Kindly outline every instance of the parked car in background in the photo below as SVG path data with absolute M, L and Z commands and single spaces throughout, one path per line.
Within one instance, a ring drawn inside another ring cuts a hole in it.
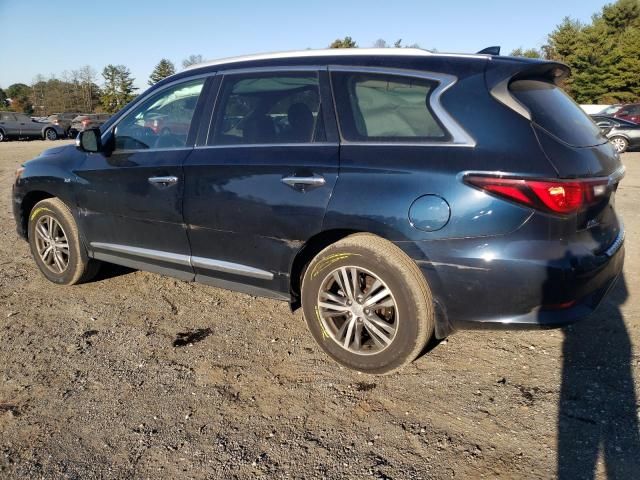
M 591 117 L 597 125 L 601 128 L 603 132 L 619 153 L 627 152 L 627 149 L 640 147 L 640 125 L 623 119 L 609 116 L 599 115 L 592 115 Z
M 63 128 L 66 136 L 68 135 L 73 119 L 80 113 L 78 112 L 66 112 L 62 113 L 55 113 L 47 117 L 47 122 L 52 124 L 57 125 Z
M 24 114 L 12 112 L 0 112 L 0 142 L 13 138 L 17 139 L 21 138 L 28 139 L 38 138 L 50 140 L 57 140 L 65 135 L 64 129 L 61 126 L 50 123 L 44 123 L 36 121 Z
M 570 73 L 565 65 L 551 61 L 483 55 L 447 55 L 407 47 L 290 52 L 235 58 L 194 66 L 155 84 L 100 128 L 83 130 L 73 144 L 47 151 L 17 170 L 12 201 L 18 233 L 29 242 L 34 261 L 44 276 L 56 284 L 70 285 L 93 278 L 101 260 L 289 302 L 293 308 L 302 307 L 309 330 L 323 350 L 340 364 L 368 373 L 389 373 L 418 357 L 431 337 L 443 338 L 463 327 L 561 327 L 591 314 L 622 272 L 625 230 L 615 211 L 615 194 L 625 169 L 610 142 L 558 84 Z M 161 114 L 168 132 L 151 128 L 146 121 Z
M 610 105 L 585 104 L 579 104 L 580 108 L 586 113 L 590 115 L 597 114 L 601 113 L 604 109 L 606 109 L 610 107 Z
M 624 105 L 613 114 L 614 117 L 630 121 L 636 123 L 640 123 L 640 103 L 636 103 L 634 104 L 628 104 Z
M 589 112 L 587 113 L 593 114 L 609 116 L 613 115 L 625 105 L 621 104 L 612 104 L 614 105 L 602 106 L 605 107 L 596 112 Z
M 69 137 L 75 138 L 79 132 L 83 131 L 90 128 L 99 128 L 103 124 L 110 118 L 110 114 L 82 114 L 73 118 L 69 131 Z

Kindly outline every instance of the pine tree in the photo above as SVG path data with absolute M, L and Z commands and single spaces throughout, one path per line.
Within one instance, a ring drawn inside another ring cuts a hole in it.
M 134 91 L 138 89 L 133 86 L 134 81 L 128 68 L 122 65 L 115 65 L 109 64 L 103 70 L 102 75 L 105 80 L 105 82 L 101 97 L 101 102 L 104 110 L 108 113 L 115 113 L 135 98 Z
M 167 77 L 175 74 L 175 66 L 170 60 L 163 58 L 155 67 L 149 78 L 148 84 L 153 85 L 157 83 Z

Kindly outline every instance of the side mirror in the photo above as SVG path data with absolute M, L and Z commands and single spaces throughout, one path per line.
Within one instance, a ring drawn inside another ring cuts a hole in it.
M 76 138 L 76 147 L 81 150 L 86 152 L 93 153 L 99 152 L 102 148 L 101 141 L 100 130 L 97 128 L 92 128 L 80 132 Z

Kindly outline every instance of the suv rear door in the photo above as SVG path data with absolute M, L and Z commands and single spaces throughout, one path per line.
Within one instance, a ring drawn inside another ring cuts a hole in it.
M 326 69 L 301 68 L 248 71 L 227 71 L 218 75 L 220 84 L 210 130 L 205 130 L 193 153 L 185 162 L 185 182 L 184 215 L 188 226 L 196 280 L 221 286 L 288 299 L 290 269 L 293 258 L 304 242 L 321 230 L 325 210 L 337 179 L 339 162 L 339 148 Z

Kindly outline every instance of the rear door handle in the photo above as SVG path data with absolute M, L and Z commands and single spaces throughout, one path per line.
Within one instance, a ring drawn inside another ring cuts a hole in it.
M 175 176 L 159 176 L 157 177 L 152 177 L 148 178 L 149 183 L 155 186 L 162 187 L 168 187 L 177 183 L 179 178 Z
M 283 183 L 295 189 L 304 190 L 309 187 L 319 187 L 325 185 L 326 182 L 324 177 L 320 175 L 316 174 L 310 176 L 288 176 L 281 179 Z

